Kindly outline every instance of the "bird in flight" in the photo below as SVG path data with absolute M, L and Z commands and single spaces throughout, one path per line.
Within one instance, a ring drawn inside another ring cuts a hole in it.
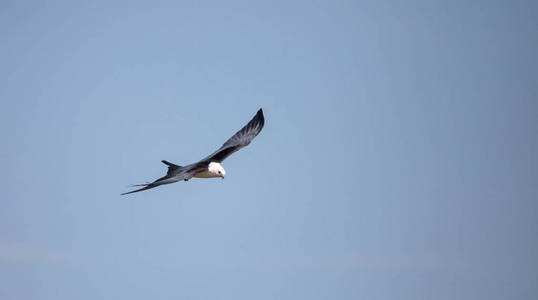
M 252 119 L 241 129 L 229 139 L 215 152 L 203 159 L 195 163 L 185 166 L 181 166 L 162 160 L 163 163 L 168 166 L 167 174 L 151 183 L 134 185 L 135 186 L 141 186 L 142 188 L 121 194 L 122 195 L 138 192 L 166 184 L 174 183 L 182 180 L 187 181 L 193 177 L 202 178 L 210 178 L 219 177 L 224 178 L 226 172 L 220 163 L 233 153 L 246 146 L 260 133 L 264 125 L 264 118 L 262 109 L 260 108 Z

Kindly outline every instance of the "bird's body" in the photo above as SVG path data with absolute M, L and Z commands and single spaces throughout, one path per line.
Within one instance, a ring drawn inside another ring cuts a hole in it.
M 246 146 L 257 136 L 264 126 L 264 118 L 262 109 L 260 109 L 251 121 L 229 139 L 216 151 L 207 157 L 195 163 L 185 166 L 179 166 L 162 159 L 162 162 L 168 166 L 167 174 L 151 183 L 136 185 L 134 186 L 142 186 L 142 188 L 132 191 L 121 194 L 123 195 L 133 193 L 153 188 L 157 186 L 177 182 L 182 180 L 187 181 L 193 177 L 200 178 L 213 178 L 217 177 L 224 178 L 226 172 L 220 163 L 231 154 Z
M 219 177 L 224 178 L 224 177 L 226 173 L 224 169 L 219 162 L 210 162 L 208 165 L 208 169 L 205 171 L 200 172 L 194 175 L 194 177 L 199 178 L 212 178 Z

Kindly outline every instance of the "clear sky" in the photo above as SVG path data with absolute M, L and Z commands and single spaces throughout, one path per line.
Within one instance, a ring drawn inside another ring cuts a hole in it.
M 146 1 L 5 1 L 0 1 L 0 187 L 0 298 L 4 300 L 42 299 L 537 299 L 538 295 L 538 6 L 535 1 L 198 1 Z M 192 163 L 214 151 L 263 107 L 267 123 L 260 135 L 248 146 L 224 161 L 227 179 L 194 179 L 122 197 L 129 184 L 151 181 L 165 174 L 162 158 L 178 164 Z

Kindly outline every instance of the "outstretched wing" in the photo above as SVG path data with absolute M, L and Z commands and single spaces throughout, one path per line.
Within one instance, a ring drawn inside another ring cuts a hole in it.
M 156 187 L 161 185 L 173 183 L 182 180 L 183 175 L 189 175 L 186 173 L 181 176 L 168 177 L 168 175 L 158 179 L 151 183 L 146 184 L 142 184 L 132 185 L 135 186 L 142 186 L 142 188 L 121 194 L 122 195 L 130 194 L 133 193 L 138 192 Z
M 151 183 L 133 185 L 136 186 L 140 186 L 143 188 L 120 194 L 123 195 L 134 193 L 149 189 L 162 185 L 177 182 L 183 180 L 187 180 L 191 179 L 194 175 L 207 169 L 207 164 L 201 163 L 194 164 L 183 167 L 173 164 L 167 161 L 163 160 L 162 162 L 168 166 L 168 170 L 166 175 L 158 179 Z
M 245 126 L 229 139 L 215 152 L 197 163 L 192 164 L 184 167 L 163 160 L 162 162 L 168 166 L 167 174 L 151 183 L 136 185 L 142 188 L 121 194 L 122 195 L 138 192 L 156 187 L 161 185 L 168 184 L 184 180 L 188 180 L 198 173 L 206 171 L 209 162 L 221 162 L 233 153 L 246 146 L 257 136 L 264 126 L 264 118 L 262 109 L 259 109 L 255 116 Z
M 233 153 L 246 146 L 259 134 L 262 129 L 264 125 L 264 118 L 262 109 L 259 109 L 255 116 L 240 130 L 236 133 L 229 139 L 216 151 L 201 161 L 210 161 L 221 162 Z

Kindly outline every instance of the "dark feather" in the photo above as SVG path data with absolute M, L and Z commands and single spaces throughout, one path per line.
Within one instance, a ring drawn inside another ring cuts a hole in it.
M 168 166 L 167 174 L 151 183 L 138 185 L 134 186 L 142 186 L 142 188 L 121 194 L 124 195 L 142 191 L 156 187 L 161 185 L 168 184 L 183 180 L 188 180 L 198 173 L 206 171 L 210 162 L 221 162 L 233 153 L 246 146 L 260 133 L 264 125 L 264 118 L 262 109 L 259 109 L 255 116 L 240 130 L 229 139 L 214 153 L 200 161 L 186 166 L 179 166 L 162 159 L 162 162 Z
M 262 109 L 259 109 L 256 115 L 240 130 L 236 133 L 229 139 L 216 151 L 201 161 L 210 161 L 221 162 L 229 156 L 240 149 L 246 146 L 260 133 L 263 128 L 264 124 L 264 117 Z

